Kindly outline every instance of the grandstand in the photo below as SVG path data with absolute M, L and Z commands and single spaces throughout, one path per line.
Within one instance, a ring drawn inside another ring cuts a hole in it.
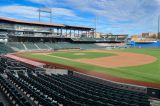
M 104 38 L 94 38 L 94 28 L 85 27 L 81 26 L 72 26 L 60 24 L 49 24 L 37 22 L 32 22 L 17 20 L 13 19 L 3 18 L 1 16 L 0 21 L 0 42 L 1 42 L 5 43 L 5 46 L 16 51 L 35 50 L 42 50 L 46 49 L 50 50 L 59 49 L 67 49 L 65 48 L 72 49 L 76 49 L 74 48 L 83 49 L 89 49 L 106 48 L 106 46 L 100 46 L 96 44 L 98 43 L 123 43 L 125 44 L 127 40 L 127 35 L 108 35 Z M 2 49 L 3 51 L 3 46 Z M 6 53 L 8 52 L 3 52 Z
M 34 50 L 50 50 L 65 49 L 102 49 L 106 48 L 104 46 L 100 46 L 95 44 L 91 44 L 75 43 L 76 44 L 72 43 L 65 42 L 51 43 L 47 43 L 49 42 L 44 43 L 40 42 L 39 44 L 39 42 L 35 43 L 31 42 L 26 42 L 22 43 L 16 42 L 9 42 L 6 44 L 4 44 L 2 45 L 9 46 L 11 50 L 12 47 L 13 50 L 18 51 Z
M 43 50 L 66 49 L 100 49 L 108 47 L 106 46 L 102 46 L 97 43 L 123 43 L 125 44 L 127 40 L 127 35 L 118 35 L 108 36 L 104 38 L 94 38 L 94 28 L 85 27 L 81 26 L 74 26 L 59 24 L 49 24 L 38 22 L 31 22 L 18 20 L 5 18 L 1 17 L 0 20 L 0 42 L 4 43 L 1 50 L 3 53 L 7 53 L 12 50 L 12 52 L 14 51 L 39 50 Z M 7 50 L 3 50 L 4 48 L 5 45 L 6 49 Z
M 12 49 L 7 45 L 3 43 L 0 43 L 0 54 L 2 54 L 11 53 L 15 51 Z
M 6 95 L 6 99 L 10 101 L 7 103 L 9 103 L 13 105 L 28 106 L 46 105 L 53 106 L 57 106 L 61 105 L 68 106 L 118 106 L 150 106 L 150 104 L 148 100 L 148 96 L 146 94 L 137 92 L 120 89 L 108 86 L 91 81 L 80 78 L 75 76 L 69 75 L 63 75 L 57 74 L 59 75 L 51 74 L 43 74 L 46 72 L 42 71 L 38 73 L 33 73 L 35 69 L 30 68 L 23 64 L 7 58 L 1 58 L 1 66 L 0 83 L 0 87 L 2 90 L 4 95 Z M 8 71 L 1 71 L 8 66 L 16 67 L 16 71 L 19 68 L 25 67 L 27 71 L 27 73 L 23 73 L 25 72 L 20 70 L 15 73 L 15 72 L 13 68 Z

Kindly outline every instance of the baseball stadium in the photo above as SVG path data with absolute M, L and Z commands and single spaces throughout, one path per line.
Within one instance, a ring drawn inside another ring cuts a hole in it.
M 160 48 L 159 41 L 128 41 L 128 35 L 103 35 L 103 38 L 97 38 L 95 35 L 95 28 L 93 28 L 82 26 L 77 26 L 61 24 L 57 24 L 38 22 L 25 21 L 4 17 L 0 17 L 0 91 L 0 106 L 160 106 L 159 102 L 160 96 Z

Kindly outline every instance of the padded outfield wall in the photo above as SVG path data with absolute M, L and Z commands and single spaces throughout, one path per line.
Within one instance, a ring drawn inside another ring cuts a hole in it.
M 154 42 L 137 42 L 131 41 L 133 42 L 129 42 L 128 45 L 130 45 L 132 47 L 160 47 L 160 41 Z

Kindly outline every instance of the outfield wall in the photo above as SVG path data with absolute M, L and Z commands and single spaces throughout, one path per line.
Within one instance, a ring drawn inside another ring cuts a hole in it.
M 143 47 L 141 48 L 146 47 L 160 47 L 160 41 L 154 42 L 137 42 L 131 41 L 133 42 L 129 42 L 128 45 L 130 45 L 132 47 L 138 47 L 140 48 Z

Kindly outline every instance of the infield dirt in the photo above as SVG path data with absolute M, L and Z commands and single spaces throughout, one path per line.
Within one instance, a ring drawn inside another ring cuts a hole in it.
M 92 59 L 77 59 L 76 61 L 89 64 L 105 67 L 110 68 L 126 67 L 132 66 L 136 66 L 152 63 L 156 61 L 157 59 L 158 58 L 149 55 L 141 54 L 134 53 L 124 52 L 119 52 L 109 51 L 97 50 L 93 50 L 96 52 L 103 52 L 115 54 L 117 55 L 106 57 L 104 57 Z

